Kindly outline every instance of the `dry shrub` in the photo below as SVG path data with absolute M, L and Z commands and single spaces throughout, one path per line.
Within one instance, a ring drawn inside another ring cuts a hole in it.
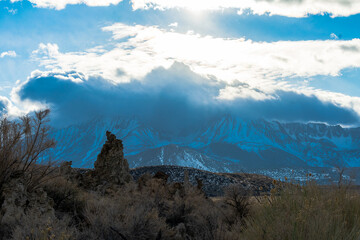
M 73 221 L 67 220 L 63 225 L 59 224 L 59 220 L 54 220 L 53 227 L 56 236 L 64 236 L 70 232 L 73 239 L 128 239 L 219 239 L 229 240 L 238 239 L 358 239 L 360 235 L 360 198 L 358 193 L 350 192 L 344 187 L 325 188 L 311 183 L 303 187 L 289 184 L 285 185 L 277 183 L 268 200 L 264 199 L 256 205 L 250 204 L 249 195 L 241 186 L 229 186 L 224 197 L 215 202 L 209 199 L 196 187 L 185 184 L 166 184 L 162 179 L 154 179 L 147 175 L 137 182 L 128 183 L 111 195 L 102 195 L 97 192 L 87 192 L 79 190 L 77 186 L 65 179 L 46 182 L 52 187 L 46 186 L 45 190 L 54 189 L 49 194 L 54 200 L 57 211 L 67 211 L 69 217 L 73 216 L 72 212 L 80 210 L 68 206 L 73 206 L 74 200 L 66 204 L 65 196 L 80 196 L 86 204 L 82 211 L 83 219 L 75 225 Z M 46 226 L 45 219 L 35 219 L 41 225 Z M 44 234 L 44 228 L 40 228 L 38 234 Z M 17 228 L 14 234 L 19 234 L 21 229 Z M 40 240 L 43 235 L 36 235 Z M 29 229 L 23 232 L 28 233 Z
M 148 175 L 140 179 L 141 186 L 138 191 L 133 191 L 134 197 L 141 199 L 145 199 L 154 208 L 158 211 L 160 217 L 164 218 L 167 225 L 175 235 L 172 239 L 217 239 L 217 232 L 221 223 L 221 216 L 215 204 L 210 199 L 206 198 L 202 191 L 186 182 L 183 184 L 177 183 L 169 184 L 165 184 L 163 180 L 159 179 L 151 179 L 147 181 L 143 179 L 149 179 Z
M 244 221 L 248 216 L 250 212 L 250 198 L 251 194 L 240 185 L 231 185 L 225 189 L 225 196 L 224 203 L 231 211 L 227 217 L 228 220 L 230 216 L 232 218 L 229 219 L 233 219 L 242 223 L 242 224 L 246 223 Z M 229 222 L 230 226 L 236 222 Z
M 162 212 L 166 219 L 168 224 L 176 229 L 178 233 L 182 238 L 199 239 L 215 239 L 217 227 L 219 222 L 217 214 L 215 214 L 215 204 L 211 200 L 206 198 L 197 188 L 190 186 L 185 186 L 184 189 L 177 191 L 167 203 L 166 208 Z
M 52 148 L 55 144 L 53 140 L 48 138 L 49 127 L 47 126 L 49 110 L 36 112 L 34 116 L 23 116 L 18 120 L 10 121 L 5 117 L 0 120 L 0 190 L 4 184 L 9 182 L 11 179 L 21 177 L 25 180 L 27 189 L 31 190 L 39 185 L 47 174 L 51 171 L 50 165 L 44 165 L 40 166 L 36 164 L 40 156 L 50 148 Z
M 163 218 L 160 218 L 156 208 L 154 208 L 152 203 L 145 198 L 131 199 L 132 196 L 125 196 L 124 192 L 115 197 L 109 197 L 90 194 L 87 197 L 88 200 L 86 209 L 84 213 L 88 223 L 88 227 L 82 234 L 81 239 L 155 239 L 160 234 L 168 237 L 169 231 Z
M 87 229 L 82 234 L 82 239 L 225 239 L 220 236 L 225 236 L 225 231 L 230 231 L 228 227 L 223 227 L 223 214 L 218 206 L 212 201 L 204 196 L 204 195 L 197 187 L 175 184 L 165 184 L 161 179 L 151 179 L 144 177 L 138 184 L 132 183 L 128 184 L 114 196 L 100 196 L 94 193 L 90 194 L 86 197 L 87 201 L 87 206 L 84 214 L 88 223 Z
M 54 209 L 59 213 L 65 213 L 70 215 L 76 219 L 73 220 L 81 221 L 83 218 L 82 212 L 83 213 L 85 207 L 86 201 L 83 196 L 84 195 L 84 191 L 78 187 L 75 183 L 62 176 L 56 176 L 56 177 L 48 179 L 42 186 L 47 193 L 47 194 L 54 202 Z
M 245 233 L 246 239 L 315 239 L 319 240 L 338 239 L 360 239 L 360 197 L 358 193 L 350 193 L 345 187 L 337 188 L 335 187 L 330 189 L 319 186 L 313 183 L 310 183 L 304 187 L 292 185 L 288 185 L 270 199 L 269 203 L 260 207 L 248 223 L 248 227 Z
M 69 227 L 70 219 L 67 217 L 63 217 L 62 219 L 52 218 L 47 219 L 43 217 L 38 217 L 38 216 L 30 214 L 23 218 L 21 225 L 16 226 L 13 232 L 11 239 L 42 240 L 69 240 L 77 238 L 77 229 L 74 227 Z

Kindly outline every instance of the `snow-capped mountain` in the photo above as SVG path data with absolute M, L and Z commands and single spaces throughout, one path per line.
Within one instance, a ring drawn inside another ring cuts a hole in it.
M 185 147 L 181 147 L 177 145 L 170 144 L 170 145 L 163 146 L 156 148 L 147 150 L 141 153 L 134 155 L 128 155 L 127 158 L 129 165 L 133 167 L 133 168 L 147 166 L 173 165 L 180 166 L 191 166 L 194 168 L 214 172 L 225 172 L 229 171 L 226 162 L 217 161 L 212 159 L 205 155 L 193 149 Z
M 208 125 L 199 133 L 197 138 L 191 144 L 192 147 L 199 148 L 209 156 L 227 158 L 230 160 L 237 161 L 246 167 L 257 168 L 260 166 L 267 167 L 294 167 L 313 166 L 322 167 L 324 166 L 355 167 L 360 165 L 360 128 L 343 128 L 339 125 L 335 126 L 331 126 L 319 123 L 310 123 L 306 124 L 298 123 L 281 123 L 276 121 L 254 120 L 244 120 L 228 116 L 215 121 Z
M 93 164 L 102 147 L 106 140 L 106 131 L 110 131 L 115 134 L 118 138 L 123 140 L 125 144 L 124 154 L 134 154 L 164 145 L 168 144 L 166 140 L 161 140 L 159 134 L 150 128 L 148 128 L 142 124 L 137 120 L 133 118 L 128 119 L 120 118 L 114 119 L 95 119 L 85 123 L 69 126 L 69 127 L 53 131 L 51 135 L 57 143 L 56 148 L 50 152 L 50 159 L 53 161 L 73 161 L 74 167 L 93 167 Z
M 178 136 L 165 132 L 161 129 L 153 129 L 135 118 L 95 119 L 89 122 L 53 131 L 52 135 L 58 143 L 51 156 L 51 160 L 58 160 L 73 161 L 73 165 L 77 167 L 92 167 L 100 150 L 106 139 L 104 134 L 108 129 L 124 142 L 125 154 L 129 160 L 130 167 L 157 165 L 177 165 L 193 167 L 211 171 L 239 171 L 247 169 L 284 168 L 327 167 L 337 166 L 342 167 L 360 167 L 360 128 L 346 128 L 317 123 L 281 123 L 276 121 L 256 120 L 246 120 L 230 116 L 223 116 L 205 123 L 201 129 L 194 129 L 186 136 Z

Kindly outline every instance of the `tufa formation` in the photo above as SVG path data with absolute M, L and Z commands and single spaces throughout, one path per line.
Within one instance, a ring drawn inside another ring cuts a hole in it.
M 115 135 L 108 131 L 106 133 L 107 139 L 100 152 L 94 165 L 94 174 L 99 180 L 121 185 L 131 181 L 132 177 L 129 170 L 129 165 L 127 161 L 124 157 L 123 149 L 123 145 L 121 140 L 117 139 Z

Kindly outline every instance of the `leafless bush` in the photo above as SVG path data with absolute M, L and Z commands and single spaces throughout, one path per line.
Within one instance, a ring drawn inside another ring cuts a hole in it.
M 40 156 L 47 150 L 55 145 L 54 141 L 48 138 L 49 128 L 47 124 L 48 120 L 49 110 L 45 110 L 36 112 L 34 116 L 25 115 L 18 120 L 10 121 L 5 117 L 0 120 L 0 188 L 12 178 L 23 176 L 29 191 L 41 183 L 44 178 L 50 171 L 50 165 L 38 165 L 36 164 Z
M 225 204 L 231 207 L 236 216 L 240 219 L 244 219 L 248 216 L 250 209 L 250 205 L 249 196 L 250 196 L 249 192 L 245 190 L 242 186 L 236 185 L 230 185 L 225 191 Z

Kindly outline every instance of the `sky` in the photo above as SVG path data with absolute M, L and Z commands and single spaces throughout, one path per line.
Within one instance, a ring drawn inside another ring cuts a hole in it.
M 261 118 L 289 122 L 321 122 L 346 126 L 360 126 L 360 1 L 354 0 L 142 0 L 0 0 L 0 105 L 4 114 L 18 116 L 44 108 L 51 108 L 54 121 L 59 126 L 90 119 L 96 116 L 137 116 L 154 125 L 171 128 L 179 126 L 198 125 L 206 120 L 222 114 L 230 114 L 245 118 Z

